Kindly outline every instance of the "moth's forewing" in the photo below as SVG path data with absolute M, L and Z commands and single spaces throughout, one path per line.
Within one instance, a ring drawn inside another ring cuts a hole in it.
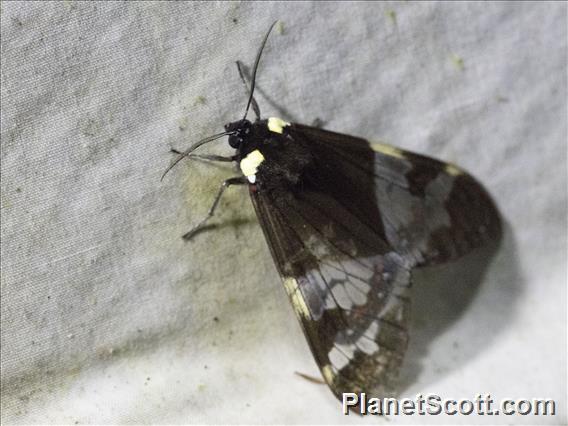
M 377 215 L 373 219 L 381 224 L 384 231 L 382 236 L 400 254 L 413 259 L 416 265 L 431 265 L 456 259 L 488 241 L 500 237 L 501 225 L 498 213 L 490 197 L 482 186 L 471 176 L 457 166 L 383 144 L 373 144 L 361 139 L 300 125 L 294 125 L 298 135 L 318 154 L 332 151 L 336 155 L 327 154 L 333 159 L 344 164 L 343 169 L 352 181 L 372 179 L 372 190 L 367 193 L 376 207 Z M 373 151 L 373 160 L 368 162 L 369 148 Z M 344 175 L 337 175 L 339 183 Z M 365 150 L 360 148 L 365 143 Z
M 262 144 L 266 159 L 257 173 L 259 185 L 251 187 L 251 197 L 263 230 L 293 306 L 324 378 L 339 399 L 343 392 L 366 392 L 379 398 L 392 393 L 408 342 L 407 329 L 410 308 L 408 294 L 411 270 L 415 266 L 441 262 L 458 257 L 500 233 L 499 218 L 491 201 L 481 186 L 459 169 L 438 161 L 383 145 L 372 146 L 365 140 L 292 123 L 285 135 L 271 134 Z

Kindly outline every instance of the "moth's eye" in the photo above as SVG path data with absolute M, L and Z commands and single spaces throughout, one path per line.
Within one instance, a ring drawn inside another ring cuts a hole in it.
M 242 140 L 242 138 L 241 138 L 236 135 L 230 135 L 228 140 L 229 144 L 232 148 L 237 149 L 239 146 Z

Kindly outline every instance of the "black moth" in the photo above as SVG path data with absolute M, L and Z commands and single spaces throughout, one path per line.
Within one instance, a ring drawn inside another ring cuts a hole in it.
M 246 184 L 260 223 L 289 297 L 324 379 L 336 396 L 341 399 L 344 392 L 364 392 L 375 397 L 391 396 L 407 345 L 410 302 L 408 292 L 413 268 L 454 260 L 500 235 L 501 227 L 497 210 L 485 190 L 467 173 L 453 165 L 386 145 L 371 143 L 363 139 L 272 118 L 261 120 L 258 106 L 253 96 L 256 74 L 261 54 L 273 24 L 264 38 L 255 60 L 249 97 L 244 118 L 226 125 L 224 132 L 198 142 L 178 156 L 166 172 L 186 156 L 214 161 L 234 161 L 243 174 L 224 182 L 206 218 L 183 237 L 191 239 L 212 215 L 225 188 L 233 184 Z M 197 147 L 226 135 L 236 154 L 231 157 L 192 154 Z M 246 119 L 251 104 L 256 115 L 254 123 Z

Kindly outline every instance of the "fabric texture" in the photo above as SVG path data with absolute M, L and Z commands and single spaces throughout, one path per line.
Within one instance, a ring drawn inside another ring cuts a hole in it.
M 280 282 L 245 189 L 228 189 L 213 223 L 220 225 L 187 243 L 179 237 L 205 215 L 222 180 L 237 174 L 231 167 L 184 161 L 159 181 L 172 156 L 170 147 L 182 149 L 242 116 L 247 93 L 238 75 L 235 60 L 251 65 L 263 36 L 273 20 L 280 20 L 265 49 L 258 75 L 257 97 L 263 115 L 308 124 L 319 118 L 327 129 L 381 141 L 458 164 L 476 176 L 491 192 L 504 218 L 506 235 L 485 269 L 473 257 L 448 268 L 438 267 L 417 273 L 414 282 L 414 318 L 409 351 L 401 377 L 401 398 L 430 393 L 457 399 L 490 393 L 493 398 L 556 398 L 557 416 L 392 416 L 392 423 L 566 423 L 567 106 L 566 4 L 542 2 L 498 3 L 184 2 L 63 2 L 3 2 L 1 6 L 1 293 L 1 344 L 2 420 L 3 424 L 172 423 L 368 423 L 382 420 L 342 415 L 340 404 L 327 389 L 293 373 L 320 376 Z M 202 152 L 231 153 L 225 138 L 203 148 Z

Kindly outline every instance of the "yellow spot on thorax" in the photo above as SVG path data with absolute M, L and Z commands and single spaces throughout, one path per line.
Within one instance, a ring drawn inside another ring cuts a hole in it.
M 283 120 L 279 118 L 275 117 L 271 117 L 269 118 L 268 119 L 268 128 L 271 132 L 281 134 L 283 133 L 283 128 L 290 125 L 290 123 L 286 122 Z
M 254 150 L 241 160 L 240 165 L 241 170 L 244 175 L 248 177 L 256 174 L 257 170 L 260 165 L 265 159 L 262 153 L 258 150 Z

